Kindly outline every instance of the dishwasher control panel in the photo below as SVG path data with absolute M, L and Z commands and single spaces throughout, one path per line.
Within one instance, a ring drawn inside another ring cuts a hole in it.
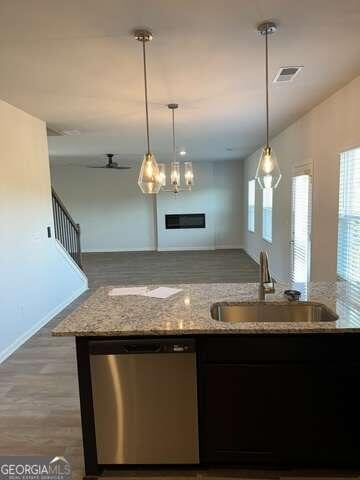
M 190 345 L 179 343 L 178 344 L 174 344 L 170 347 L 172 347 L 172 351 L 176 353 L 183 353 L 191 351 L 193 351 L 192 346 Z
M 114 355 L 139 354 L 162 353 L 182 353 L 180 354 L 193 353 L 196 351 L 196 344 L 195 339 L 178 339 L 174 338 L 164 339 L 130 339 L 93 340 L 89 344 L 90 355 Z

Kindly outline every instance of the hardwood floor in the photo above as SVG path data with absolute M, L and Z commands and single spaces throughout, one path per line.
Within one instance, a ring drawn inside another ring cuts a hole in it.
M 80 418 L 74 342 L 72 338 L 51 338 L 51 329 L 87 296 L 88 291 L 72 304 L 28 341 L 0 366 L 0 455 L 63 455 L 71 462 L 74 480 L 82 478 L 83 465 Z M 84 266 L 89 278 L 90 290 L 105 284 L 114 284 L 216 282 L 238 282 L 257 281 L 257 264 L 240 250 L 207 252 L 119 253 L 90 254 L 84 255 Z M 170 477 L 218 480 L 228 478 L 256 479 L 295 478 L 357 478 L 357 475 L 329 473 L 282 472 L 228 471 L 212 471 L 190 472 L 176 474 L 168 472 L 157 473 L 123 472 L 122 478 L 158 478 Z
M 108 253 L 85 254 L 83 262 L 92 288 L 106 284 L 119 284 L 184 283 L 207 283 L 218 282 L 222 283 L 235 282 L 256 282 L 258 278 L 257 264 L 243 250 L 218 250 L 214 251 L 159 252 Z

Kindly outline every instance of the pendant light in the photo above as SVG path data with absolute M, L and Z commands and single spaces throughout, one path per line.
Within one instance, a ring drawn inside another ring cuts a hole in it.
M 273 188 L 275 189 L 278 185 L 281 179 L 281 174 L 275 153 L 269 143 L 269 91 L 268 68 L 268 36 L 276 32 L 278 27 L 275 23 L 267 21 L 258 26 L 258 32 L 265 37 L 265 68 L 266 76 L 265 74 L 266 86 L 266 144 L 262 151 L 255 177 L 262 189 Z
M 181 187 L 181 165 L 179 161 L 177 161 L 176 140 L 175 133 L 175 111 L 178 107 L 178 104 L 173 103 L 166 106 L 171 110 L 172 114 L 172 136 L 173 158 L 170 164 L 170 185 L 168 188 L 167 185 L 166 164 L 159 164 L 159 169 L 160 173 L 159 176 L 163 192 L 164 191 L 170 191 L 174 193 L 178 193 L 181 191 L 190 191 L 194 183 L 194 177 L 192 165 L 192 162 L 188 161 L 184 162 L 184 175 L 185 187 Z
M 142 43 L 143 58 L 144 80 L 145 113 L 146 119 L 147 147 L 147 151 L 143 159 L 138 179 L 138 184 L 141 190 L 145 194 L 157 194 L 161 187 L 159 176 L 159 168 L 155 157 L 151 152 L 150 145 L 149 122 L 148 99 L 147 74 L 146 63 L 146 43 L 151 41 L 153 37 L 151 32 L 147 30 L 134 30 L 134 36 L 138 41 Z

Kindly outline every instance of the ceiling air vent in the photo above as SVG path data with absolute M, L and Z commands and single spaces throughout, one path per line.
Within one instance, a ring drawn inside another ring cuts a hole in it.
M 81 135 L 81 131 L 76 129 L 62 130 L 56 130 L 53 128 L 47 127 L 47 135 L 50 136 L 70 136 Z
M 288 66 L 284 67 L 281 67 L 275 77 L 273 81 L 274 83 L 278 83 L 289 82 L 293 81 L 294 79 L 302 69 L 304 67 L 300 66 Z
M 62 134 L 56 130 L 51 128 L 47 127 L 47 135 L 50 136 L 61 136 Z
M 66 130 L 62 130 L 61 133 L 63 135 L 69 136 L 73 136 L 80 135 L 81 134 L 80 130 L 76 129 L 68 129 Z

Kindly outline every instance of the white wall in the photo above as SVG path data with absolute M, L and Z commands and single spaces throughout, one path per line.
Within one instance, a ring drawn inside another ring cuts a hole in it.
M 216 219 L 215 238 L 215 244 L 216 248 L 238 248 L 242 245 L 243 229 L 243 162 L 214 162 L 214 189 L 215 193 L 214 214 Z
M 289 273 L 289 248 L 291 217 L 291 177 L 295 166 L 309 161 L 313 162 L 312 263 L 312 280 L 336 280 L 337 232 L 339 165 L 339 152 L 360 145 L 360 117 L 359 113 L 360 97 L 360 77 L 358 77 L 312 110 L 273 139 L 271 143 L 277 154 L 283 176 L 278 188 L 274 193 L 273 220 L 273 241 L 271 245 L 261 239 L 261 195 L 258 186 L 256 196 L 256 233 L 248 233 L 245 225 L 244 236 L 244 246 L 252 256 L 257 257 L 262 247 L 268 250 L 273 273 L 279 279 L 287 280 Z M 249 157 L 244 163 L 244 218 L 247 223 L 247 181 L 254 177 L 260 150 Z
M 106 251 L 161 250 L 235 248 L 241 247 L 242 227 L 241 189 L 242 183 L 242 162 L 199 162 L 194 164 L 196 184 L 191 192 L 180 193 L 176 196 L 171 193 L 161 192 L 156 199 L 142 194 L 137 184 L 137 178 L 139 165 L 134 165 L 131 170 L 117 171 L 90 169 L 78 166 L 52 166 L 51 171 L 53 185 L 77 222 L 81 225 L 83 251 Z M 165 213 L 206 213 L 206 229 L 193 229 L 165 230 L 165 217 Z
M 96 169 L 77 166 L 51 166 L 52 184 L 75 220 L 81 225 L 82 250 L 86 252 L 109 251 L 155 250 L 154 207 L 153 197 L 142 194 L 137 184 L 139 165 L 134 165 L 131 170 L 118 170 Z
M 214 181 L 214 168 L 211 162 L 193 164 L 194 174 L 196 183 L 191 192 L 181 192 L 176 195 L 170 192 L 163 192 L 157 196 L 158 250 L 172 250 L 211 249 L 215 249 L 215 225 L 214 204 L 215 200 Z M 206 228 L 194 229 L 165 229 L 165 214 L 177 214 L 179 213 L 205 213 L 206 217 Z
M 0 161 L 1 169 L 0 192 L 0 312 L 1 324 L 0 347 L 0 362 L 4 359 L 51 318 L 87 288 L 87 279 L 66 255 L 54 238 L 47 238 L 47 225 L 53 227 L 48 154 L 45 123 L 19 110 L 0 100 L 0 138 L 1 154 Z

